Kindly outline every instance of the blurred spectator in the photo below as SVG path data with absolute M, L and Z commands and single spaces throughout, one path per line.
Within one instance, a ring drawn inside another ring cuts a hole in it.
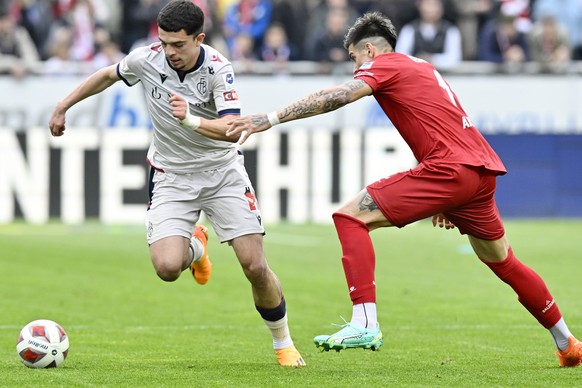
M 7 9 L 0 9 L 0 74 L 10 74 L 18 78 L 25 76 L 28 72 L 32 72 L 40 59 L 38 51 L 28 31 L 23 27 L 17 24 L 13 16 L 9 14 Z
M 284 63 L 289 61 L 298 60 L 296 48 L 289 42 L 287 35 L 282 25 L 278 23 L 275 23 L 270 25 L 265 34 L 260 53 L 260 60 L 268 62 L 275 62 Z
M 256 56 L 255 42 L 254 38 L 248 34 L 244 33 L 241 33 L 236 36 L 231 44 L 230 55 L 229 59 L 237 64 L 237 73 L 241 74 L 244 73 L 250 73 L 253 69 L 253 65 L 258 59 L 257 54 Z
M 377 11 L 391 19 L 397 31 L 400 31 L 405 23 L 402 18 L 405 18 L 407 22 L 412 20 L 418 17 L 416 7 L 414 7 L 414 3 L 409 0 L 379 0 L 375 1 L 370 1 L 367 5 L 368 11 Z M 410 15 L 409 11 L 415 13 L 411 17 L 406 15 Z M 359 5 L 357 1 L 355 5 Z M 361 3 L 360 7 L 364 6 Z
M 112 64 L 115 64 L 121 61 L 125 55 L 120 49 L 119 45 L 113 41 L 109 30 L 101 27 L 96 29 L 95 38 L 95 54 L 92 60 L 92 66 L 94 71 Z
M 48 59 L 44 61 L 42 70 L 43 74 L 54 75 L 70 75 L 89 72 L 91 68 L 91 62 L 85 61 L 75 61 L 72 56 L 73 37 L 73 30 L 67 26 L 63 25 L 57 25 L 52 29 L 50 38 L 47 42 L 47 47 L 46 52 Z
M 229 8 L 226 14 L 224 22 L 224 33 L 229 50 L 232 50 L 235 40 L 238 35 L 243 33 L 253 38 L 255 48 L 259 47 L 262 41 L 264 35 L 270 23 L 272 7 L 270 0 L 240 0 Z
M 13 12 L 17 12 L 19 16 L 19 24 L 26 28 L 33 40 L 41 59 L 46 59 L 42 50 L 45 46 L 51 27 L 56 21 L 53 4 L 51 2 L 42 0 L 14 0 L 11 5 Z
M 118 0 L 91 0 L 94 10 L 94 17 L 96 25 L 100 28 L 102 28 L 108 31 L 112 41 L 114 41 L 119 45 L 120 45 L 123 32 L 121 23 L 123 2 Z
M 308 59 L 318 62 L 329 63 L 334 63 L 345 62 L 349 60 L 347 53 L 343 45 L 344 37 L 347 31 L 349 14 L 347 10 L 343 8 L 332 8 L 327 15 L 324 25 L 315 33 L 310 47 L 307 48 Z
M 530 0 L 497 0 L 498 2 L 497 6 L 494 6 L 494 9 L 499 9 L 499 11 L 507 15 L 514 15 L 515 17 L 514 25 L 518 31 L 526 34 L 530 31 L 532 24 L 530 12 Z
M 542 66 L 542 71 L 564 71 L 569 63 L 571 58 L 571 53 L 568 34 L 565 28 L 551 15 L 544 15 L 541 19 L 534 23 L 532 30 L 530 32 L 530 48 L 531 58 Z
M 123 31 L 122 36 L 121 49 L 124 53 L 128 53 L 134 46 L 143 45 L 157 39 L 157 16 L 159 12 L 169 0 L 123 0 L 123 14 L 122 18 L 123 22 Z
M 192 2 L 198 6 L 204 12 L 204 30 L 205 36 L 204 43 L 212 46 L 221 52 L 228 53 L 228 49 L 223 34 L 221 20 L 218 18 L 216 10 L 219 0 L 192 0 Z M 157 39 L 157 32 L 156 37 Z
M 477 53 L 477 45 L 479 33 L 485 20 L 489 18 L 495 0 L 455 0 L 454 3 L 458 13 L 457 26 L 461 35 L 463 58 L 465 60 L 475 60 Z
M 95 44 L 94 37 L 96 24 L 95 19 L 95 9 L 91 0 L 76 0 L 67 2 L 72 5 L 66 9 L 62 17 L 73 31 L 73 37 L 71 51 L 71 56 L 73 60 L 82 61 L 88 61 L 92 59 L 95 52 Z
M 401 24 L 402 27 L 407 24 L 411 23 L 411 22 L 420 18 L 419 6 L 420 0 L 411 0 L 402 2 L 397 9 L 397 18 Z M 443 8 L 443 19 L 446 20 L 456 26 L 458 16 L 457 11 L 454 0 L 442 0 Z
M 396 51 L 423 59 L 432 64 L 439 70 L 448 70 L 458 66 L 462 58 L 462 48 L 461 37 L 458 28 L 451 23 L 443 19 L 444 10 L 442 0 L 421 0 L 418 2 L 419 18 L 405 25 L 400 32 L 396 47 Z
M 304 47 L 309 46 L 310 43 L 317 34 L 321 34 L 321 31 L 327 22 L 329 12 L 336 10 L 343 10 L 346 15 L 346 27 L 353 24 L 359 15 L 355 8 L 350 5 L 348 0 L 320 0 L 318 4 L 307 12 L 309 12 L 308 19 L 303 23 L 303 27 L 305 30 L 305 35 L 306 41 L 303 42 Z
M 568 30 L 570 46 L 574 54 L 574 59 L 582 60 L 582 0 L 536 0 L 533 5 L 533 15 L 535 20 L 539 20 L 545 15 L 551 15 Z
M 529 60 L 529 50 L 526 34 L 518 30 L 515 23 L 517 15 L 501 11 L 496 18 L 491 20 L 484 26 L 480 37 L 478 49 L 478 58 L 481 60 L 501 64 L 506 64 L 513 67 L 524 62 Z
M 305 21 L 308 20 L 308 9 L 305 1 L 283 0 L 273 0 L 272 2 L 273 6 L 271 18 L 271 24 L 279 23 L 284 28 L 289 44 L 295 49 L 295 53 L 298 59 L 301 59 L 304 55 L 303 50 L 306 34 Z

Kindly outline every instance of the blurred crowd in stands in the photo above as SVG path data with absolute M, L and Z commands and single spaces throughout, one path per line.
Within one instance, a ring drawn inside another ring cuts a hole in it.
M 285 73 L 292 71 L 294 64 L 308 64 L 306 72 L 320 74 L 330 73 L 338 66 L 351 69 L 343 42 L 344 33 L 357 17 L 368 11 L 379 11 L 391 18 L 399 33 L 396 51 L 426 59 L 442 71 L 454 71 L 467 63 L 485 63 L 507 70 L 520 71 L 525 64 L 534 64 L 537 72 L 565 72 L 573 62 L 582 60 L 582 0 L 191 0 L 206 13 L 205 41 L 225 54 L 240 73 L 259 73 L 266 63 L 268 72 Z M 156 15 L 168 0 L 0 0 L 0 73 L 20 77 L 30 74 L 49 74 L 53 75 L 86 74 L 118 61 L 134 47 L 157 41 Z

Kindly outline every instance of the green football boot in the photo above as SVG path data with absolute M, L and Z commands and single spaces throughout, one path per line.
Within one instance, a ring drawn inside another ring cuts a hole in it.
M 367 329 L 351 323 L 347 323 L 341 326 L 342 329 L 331 335 L 322 335 L 314 337 L 314 342 L 316 346 L 321 348 L 326 351 L 333 350 L 339 351 L 343 349 L 356 348 L 370 349 L 374 351 L 379 349 L 383 342 L 383 336 L 379 326 L 375 329 Z

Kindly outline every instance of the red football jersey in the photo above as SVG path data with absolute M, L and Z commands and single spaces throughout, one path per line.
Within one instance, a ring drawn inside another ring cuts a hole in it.
M 388 53 L 379 56 L 364 64 L 355 71 L 354 78 L 364 80 L 373 90 L 373 95 L 381 107 L 409 146 L 418 161 L 435 161 L 457 163 L 474 166 L 481 166 L 488 170 L 500 175 L 507 171 L 498 156 L 473 124 L 463 109 L 457 97 L 447 83 L 431 64 L 423 60 L 399 53 Z

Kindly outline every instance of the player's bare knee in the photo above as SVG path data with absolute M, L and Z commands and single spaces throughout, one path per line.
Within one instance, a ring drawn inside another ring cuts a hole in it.
M 182 271 L 181 267 L 174 264 L 169 260 L 165 260 L 162 258 L 156 258 L 152 258 L 152 259 L 156 273 L 159 278 L 167 282 L 171 282 L 177 280 Z
M 181 272 L 179 271 L 169 271 L 165 269 L 156 269 L 156 272 L 159 278 L 167 282 L 172 282 L 178 279 L 179 276 Z
M 265 260 L 257 261 L 250 261 L 242 266 L 244 274 L 252 285 L 259 286 L 262 284 L 267 282 L 271 272 Z

